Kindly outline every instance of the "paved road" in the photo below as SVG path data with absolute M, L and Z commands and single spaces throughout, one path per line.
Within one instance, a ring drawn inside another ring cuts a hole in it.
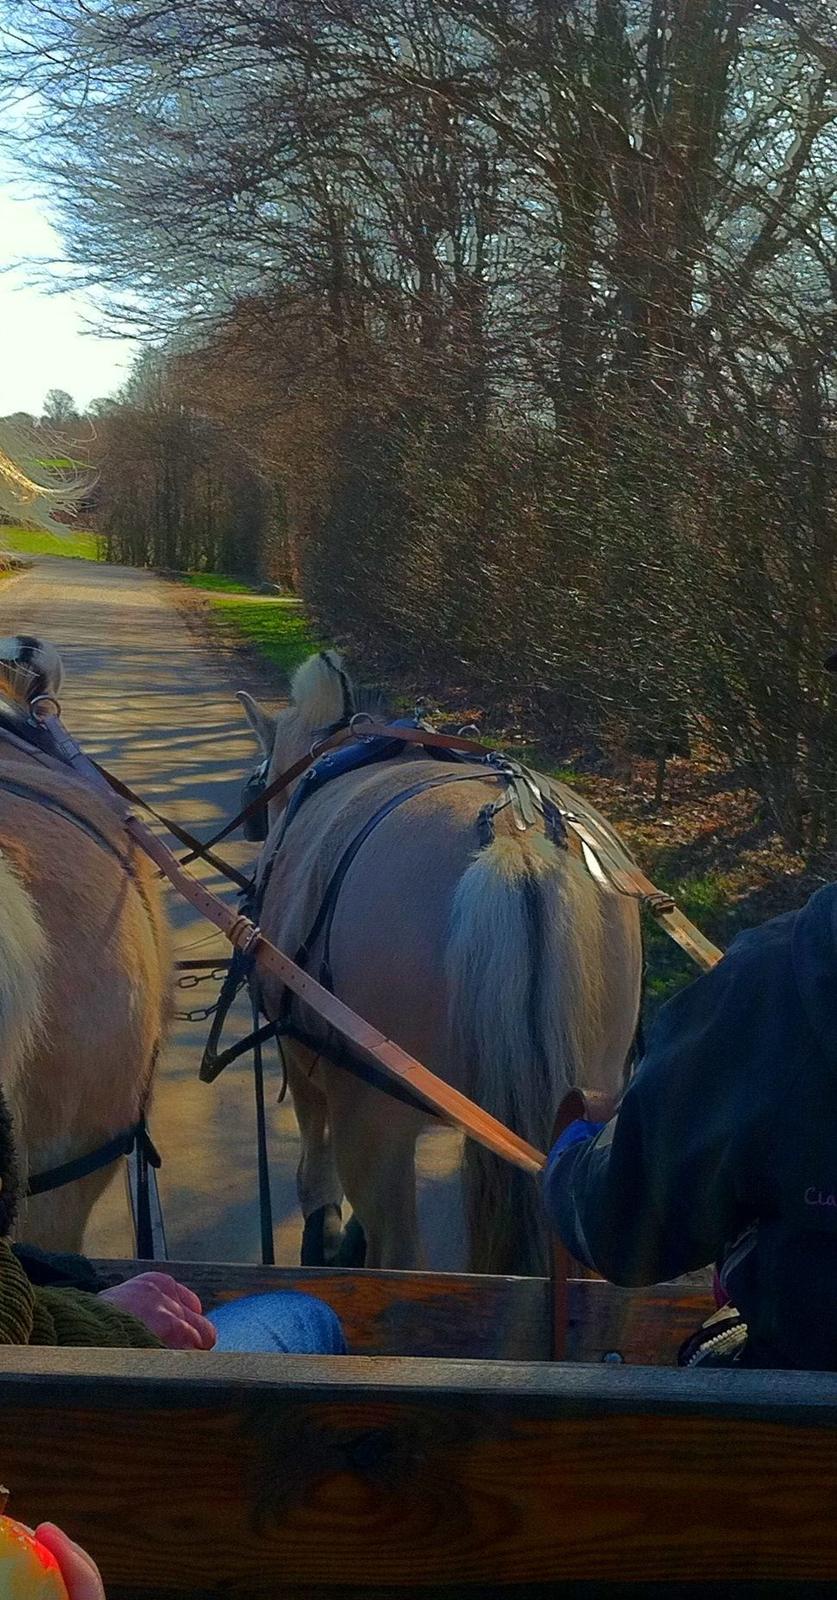
M 237 810 L 241 777 L 254 760 L 253 744 L 234 699 L 228 663 L 200 643 L 176 607 L 172 586 L 146 573 L 80 561 L 43 558 L 24 577 L 0 586 L 0 633 L 32 632 L 50 639 L 62 652 L 68 677 L 63 699 L 65 721 L 87 750 L 179 822 L 205 835 Z M 252 1083 L 248 1065 L 230 1067 L 212 1087 L 198 1082 L 197 1070 L 207 1025 L 178 1023 L 160 1068 L 152 1126 L 164 1160 L 161 1185 L 171 1257 L 185 1259 L 256 1261 L 259 1253 Z M 450 1268 L 461 1264 L 454 1170 L 457 1150 L 450 1135 L 442 1133 L 422 1142 L 422 1209 L 432 1265 Z M 289 1103 L 270 1109 L 276 1259 L 290 1265 L 298 1260 L 300 1229 L 293 1179 L 298 1157 L 297 1127 Z M 89 1252 L 105 1256 L 132 1253 L 122 1184 L 116 1181 L 95 1211 L 86 1241 Z M 202 955 L 224 953 L 225 942 L 173 895 L 169 905 L 179 951 Z M 242 842 L 225 846 L 228 859 L 240 866 L 252 860 L 253 848 Z M 227 897 L 235 892 L 209 871 L 204 881 Z M 203 986 L 177 1003 L 212 998 L 212 988 Z

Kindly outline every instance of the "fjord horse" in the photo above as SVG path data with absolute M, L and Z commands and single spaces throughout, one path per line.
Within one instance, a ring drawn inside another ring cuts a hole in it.
M 266 885 L 258 919 L 267 936 L 292 956 L 309 934 L 336 866 L 348 847 L 380 812 L 342 878 L 330 929 L 329 980 L 338 996 L 439 1075 L 540 1148 L 546 1148 L 555 1111 L 570 1085 L 618 1093 L 639 1016 L 642 960 L 637 903 L 610 891 L 576 856 L 547 838 L 542 821 L 520 832 L 510 805 L 496 814 L 493 841 L 481 847 L 477 825 L 480 810 L 498 800 L 498 782 L 479 764 L 455 767 L 409 748 L 402 756 L 338 776 L 305 799 L 288 826 L 276 812 L 259 866 Z M 306 1227 L 303 1259 L 313 1260 L 319 1238 L 329 1259 L 339 1244 L 339 1206 L 345 1194 L 366 1236 L 367 1266 L 412 1269 L 421 1262 L 416 1206 L 415 1144 L 428 1119 L 330 1062 L 326 1037 L 321 1050 L 289 1044 L 289 1078 L 303 1145 L 297 1187 Z M 471 1270 L 538 1274 L 546 1268 L 546 1239 L 535 1181 L 467 1140 L 463 1161 Z M 307 752 L 317 734 L 344 719 L 354 697 L 339 655 L 326 651 L 302 664 L 293 681 L 290 706 L 273 718 L 247 694 L 238 695 L 269 764 L 268 782 Z M 268 988 L 263 996 L 269 1016 L 280 1016 L 282 992 Z M 295 1004 L 293 1014 L 316 1036 L 317 1019 Z M 323 953 L 316 940 L 307 960 L 315 977 Z M 582 798 L 573 797 L 580 814 L 593 814 Z
M 37 1174 L 93 1152 L 136 1123 L 148 1102 L 155 1062 L 170 1017 L 171 965 L 168 930 L 152 866 L 132 844 L 102 798 L 59 761 L 29 712 L 33 695 L 58 693 L 62 675 L 61 659 L 50 645 L 25 635 L 0 640 L 0 1084 L 11 1112 L 24 1176 Z M 112 1166 L 29 1200 L 17 1226 L 25 1241 L 52 1250 L 79 1250 L 91 1206 L 115 1174 Z

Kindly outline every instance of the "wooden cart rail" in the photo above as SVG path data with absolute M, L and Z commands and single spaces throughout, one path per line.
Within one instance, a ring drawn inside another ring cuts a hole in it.
M 837 1569 L 837 1376 L 484 1362 L 220 1355 L 211 1360 L 174 1352 L 46 1350 L 32 1347 L 0 1350 L 3 1468 L 13 1486 L 12 1512 L 32 1523 L 46 1512 L 97 1554 L 110 1600 L 284 1600 L 336 1596 L 508 1596 L 626 1593 L 625 1585 L 688 1584 L 689 1595 L 752 1593 L 738 1584 L 830 1584 Z
M 553 1285 L 548 1279 L 436 1273 L 274 1267 L 162 1262 L 157 1266 L 194 1290 L 207 1308 L 247 1295 L 279 1289 L 301 1290 L 324 1299 L 341 1318 L 351 1354 L 495 1360 L 547 1361 L 553 1358 Z M 589 1362 L 618 1357 L 630 1364 L 673 1365 L 678 1347 L 714 1308 L 708 1286 L 673 1284 L 628 1291 L 598 1280 L 581 1279 L 568 1283 L 567 1360 Z M 150 1263 L 99 1261 L 96 1268 L 113 1284 L 148 1269 Z

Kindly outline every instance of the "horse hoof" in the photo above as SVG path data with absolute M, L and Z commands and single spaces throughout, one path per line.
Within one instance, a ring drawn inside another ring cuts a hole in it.
M 341 1268 L 360 1268 L 364 1266 L 366 1258 L 366 1239 L 362 1226 L 354 1215 L 350 1219 L 343 1233 L 342 1241 L 334 1263 Z
M 300 1259 L 302 1266 L 324 1266 L 331 1263 L 338 1252 L 343 1235 L 341 1209 L 338 1205 L 330 1204 L 321 1207 L 306 1218 L 304 1226 Z

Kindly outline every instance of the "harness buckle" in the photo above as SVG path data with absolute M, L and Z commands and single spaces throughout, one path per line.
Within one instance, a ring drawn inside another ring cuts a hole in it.
M 675 902 L 662 891 L 653 891 L 642 896 L 642 905 L 655 918 L 671 913 L 676 909 Z

